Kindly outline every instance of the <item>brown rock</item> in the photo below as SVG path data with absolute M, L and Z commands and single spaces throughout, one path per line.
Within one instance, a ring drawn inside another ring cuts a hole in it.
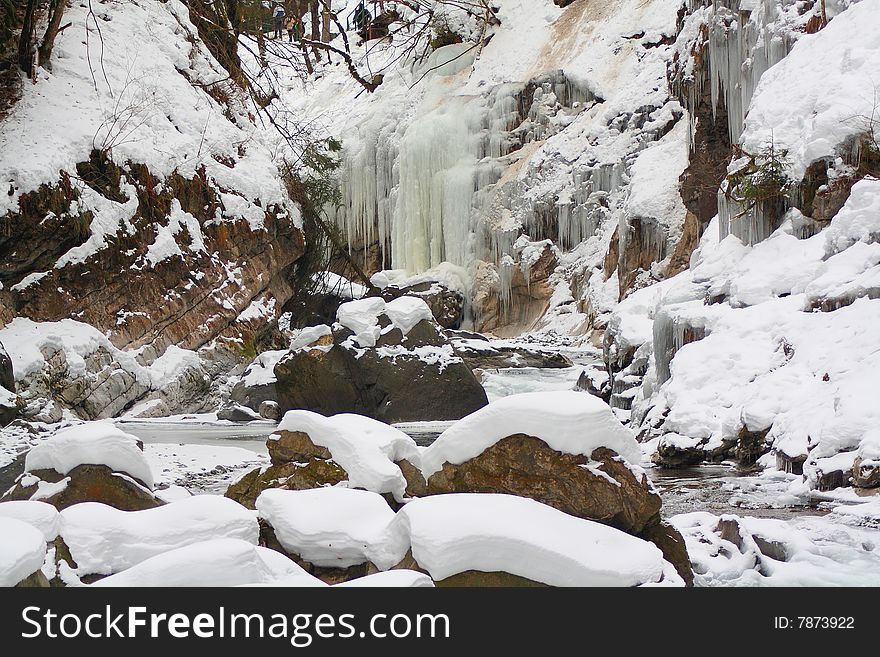
M 127 475 L 113 472 L 110 468 L 104 465 L 83 464 L 76 467 L 66 475 L 50 470 L 37 470 L 26 474 L 32 475 L 45 482 L 56 483 L 69 476 L 69 480 L 64 488 L 51 496 L 39 498 L 60 510 L 81 502 L 98 502 L 126 511 L 133 511 L 158 507 L 163 504 L 143 483 Z M 0 501 L 27 500 L 39 489 L 37 484 L 23 485 L 21 476 L 15 486 L 2 497 Z
M 38 570 L 14 586 L 17 588 L 50 588 L 50 582 L 42 571 Z
M 271 438 L 267 441 L 267 445 L 271 462 L 275 465 L 292 462 L 302 462 L 312 458 L 330 460 L 332 456 L 328 449 L 314 444 L 308 434 L 301 432 L 279 431 L 277 439 Z
M 596 449 L 590 457 L 559 453 L 539 438 L 518 434 L 501 440 L 478 456 L 460 465 L 447 464 L 427 480 L 427 494 L 470 492 L 503 493 L 530 498 L 577 517 L 596 520 L 636 535 L 658 519 L 662 500 L 651 488 L 646 475 L 639 480 L 613 451 L 606 448 Z M 410 472 L 408 494 L 415 495 L 420 488 L 420 481 Z M 583 467 L 598 461 L 598 469 L 607 474 L 608 478 Z
M 277 488 L 287 490 L 305 490 L 335 485 L 348 479 L 347 472 L 330 459 L 310 458 L 302 462 L 289 462 L 271 466 L 265 470 L 258 468 L 249 472 L 227 489 L 225 496 L 253 510 L 256 500 L 263 491 L 270 488 Z
M 694 576 L 691 562 L 687 552 L 685 541 L 680 532 L 671 525 L 664 522 L 656 522 L 648 527 L 641 533 L 640 537 L 653 543 L 662 551 L 665 560 L 673 565 L 688 587 L 693 586 Z
M 860 488 L 875 488 L 880 487 L 880 467 L 870 462 L 867 465 L 861 457 L 857 457 L 852 468 L 852 477 L 853 485 Z

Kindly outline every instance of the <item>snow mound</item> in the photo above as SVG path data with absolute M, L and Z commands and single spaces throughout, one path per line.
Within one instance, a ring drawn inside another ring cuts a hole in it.
M 401 588 L 434 587 L 433 579 L 423 573 L 410 570 L 402 569 L 382 572 L 356 579 L 336 585 L 337 587 L 356 588 L 364 587 L 371 588 Z
M 421 453 L 422 474 L 427 478 L 442 468 L 444 463 L 459 464 L 476 457 L 502 439 L 515 434 L 524 434 L 541 439 L 553 449 L 563 453 L 590 456 L 595 449 L 606 446 L 635 466 L 641 459 L 640 449 L 631 432 L 622 425 L 604 401 L 586 393 L 571 391 L 553 391 L 513 395 L 494 401 L 487 406 L 458 421 L 440 435 L 436 441 Z
M 99 349 L 107 351 L 117 363 L 129 371 L 138 374 L 138 379 L 148 384 L 151 379 L 149 372 L 136 361 L 133 355 L 118 349 L 97 329 L 87 324 L 69 319 L 65 319 L 55 322 L 37 322 L 21 317 L 17 317 L 0 330 L 0 340 L 5 346 L 12 360 L 13 368 L 16 380 L 21 381 L 30 375 L 40 371 L 47 365 L 44 353 L 59 350 L 64 352 L 71 375 L 84 374 L 87 368 L 85 359 Z
M 40 569 L 44 562 L 46 551 L 46 541 L 42 532 L 30 524 L 11 517 L 0 517 L 0 534 L 3 538 L 0 542 L 0 587 L 7 587 L 14 586 Z
M 249 364 L 242 376 L 242 381 L 245 386 L 252 387 L 263 385 L 269 385 L 276 382 L 276 378 L 274 372 L 274 366 L 289 352 L 286 350 L 275 350 L 261 353 L 253 362 Z
M 876 112 L 877 100 L 872 90 L 876 85 L 876 73 L 880 68 L 880 32 L 867 27 L 880 21 L 880 0 L 863 0 L 836 16 L 827 26 L 814 34 L 801 36 L 786 58 L 763 74 L 751 101 L 741 142 L 748 152 L 759 152 L 771 139 L 778 145 L 789 149 L 793 178 L 801 179 L 806 169 L 814 160 L 833 154 L 849 138 L 867 131 Z
M 98 503 L 80 503 L 61 512 L 61 534 L 79 568 L 79 574 L 108 574 L 125 570 L 156 555 L 189 545 L 215 539 L 227 538 L 241 540 L 255 545 L 258 541 L 259 529 L 255 513 L 224 497 L 203 495 L 187 498 L 153 509 L 129 512 Z
M 16 519 L 31 525 L 40 531 L 47 542 L 54 540 L 58 536 L 60 529 L 60 514 L 54 506 L 44 502 L 27 500 L 29 501 L 9 501 L 0 503 L 0 518 L 9 518 Z
M 25 460 L 25 471 L 30 472 L 43 469 L 50 469 L 65 475 L 78 466 L 84 464 L 105 465 L 113 471 L 127 474 L 137 479 L 152 489 L 154 481 L 147 459 L 139 448 L 135 437 L 119 429 L 109 422 L 89 422 L 60 430 L 49 440 L 36 446 L 27 453 Z
M 418 499 L 410 502 L 400 510 L 390 528 L 392 542 L 398 544 L 398 551 L 411 547 L 413 556 L 420 566 L 426 569 L 434 580 L 441 580 L 466 571 L 504 572 L 554 586 L 633 586 L 660 581 L 665 566 L 661 552 L 652 544 L 605 525 L 571 516 L 530 499 L 500 494 L 448 494 Z
M 279 541 L 285 549 L 320 567 L 345 568 L 370 561 L 381 569 L 387 569 L 399 563 L 405 555 L 387 544 L 386 529 L 395 516 L 383 497 L 372 492 L 340 488 L 322 488 L 302 491 L 266 490 L 257 498 L 256 505 L 259 516 L 270 523 Z
M 297 564 L 275 551 L 260 547 L 239 539 L 227 538 L 196 543 L 154 556 L 129 569 L 98 581 L 92 586 L 105 587 L 224 587 L 263 584 L 274 584 L 279 581 L 295 577 L 301 582 L 309 581 L 310 576 Z
M 648 384 L 659 372 L 650 371 L 634 407 L 645 426 L 655 421 L 667 436 L 688 438 L 691 446 L 709 451 L 737 438 L 741 429 L 768 433 L 766 439 L 778 453 L 795 459 L 810 455 L 805 467 L 809 488 L 817 487 L 820 460 L 857 449 L 865 434 L 877 426 L 880 416 L 871 392 L 880 388 L 880 344 L 875 327 L 880 319 L 880 303 L 874 298 L 880 286 L 880 249 L 875 241 L 880 232 L 880 181 L 865 179 L 855 184 L 847 201 L 825 230 L 804 240 L 792 235 L 795 210 L 771 237 L 750 247 L 731 234 L 719 242 L 703 241 L 678 289 L 703 288 L 693 301 L 681 302 L 672 294 L 657 299 L 663 310 L 654 310 L 654 350 L 657 367 L 666 357 L 667 377 Z M 706 337 L 688 343 L 684 337 L 695 327 Z M 718 298 L 721 302 L 705 305 L 705 296 Z
M 349 302 L 340 306 L 337 312 L 337 322 L 355 334 L 355 341 L 362 346 L 369 347 L 374 346 L 383 331 L 379 324 L 379 317 L 385 315 L 390 321 L 392 327 L 397 328 L 406 336 L 415 325 L 424 320 L 434 322 L 433 314 L 423 298 L 403 296 L 386 303 L 381 297 L 371 297 Z
M 706 512 L 695 512 L 673 516 L 670 520 L 683 536 L 696 573 L 695 583 L 699 586 L 877 586 L 880 581 L 880 557 L 875 548 L 877 530 L 848 526 L 839 522 L 836 513 L 826 517 L 806 516 L 791 520 L 763 519 L 730 515 L 716 516 Z M 718 525 L 722 521 L 735 530 L 741 539 L 737 544 L 723 537 Z
M 295 410 L 287 412 L 278 427 L 279 431 L 302 432 L 308 434 L 314 444 L 327 448 L 335 461 L 348 472 L 350 486 L 381 494 L 392 493 L 398 501 L 403 499 L 406 487 L 406 480 L 395 462 L 405 459 L 418 466 L 419 460 L 419 450 L 412 438 L 398 429 L 367 417 L 351 414 L 341 414 L 328 418 L 309 411 Z M 268 440 L 279 440 L 279 435 L 273 434 Z

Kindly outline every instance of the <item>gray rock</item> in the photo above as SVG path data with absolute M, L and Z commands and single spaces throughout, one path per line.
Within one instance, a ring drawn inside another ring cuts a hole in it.
M 262 419 L 259 415 L 249 408 L 235 403 L 230 403 L 220 408 L 217 413 L 218 419 L 236 422 L 247 422 Z
M 276 401 L 262 401 L 259 407 L 259 412 L 260 416 L 266 419 L 277 421 L 281 419 L 282 413 L 279 405 Z
M 388 332 L 374 348 L 361 348 L 351 342 L 351 331 L 337 328 L 332 337 L 332 344 L 319 348 L 295 350 L 280 360 L 275 369 L 280 410 L 304 409 L 327 415 L 342 413 L 356 413 L 387 422 L 458 419 L 486 405 L 488 401 L 484 390 L 469 367 L 455 353 L 451 345 L 432 322 L 424 320 L 410 330 L 405 340 L 398 330 Z

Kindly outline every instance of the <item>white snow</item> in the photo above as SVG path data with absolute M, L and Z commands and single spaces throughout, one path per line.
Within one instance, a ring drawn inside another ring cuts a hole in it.
M 395 515 L 383 497 L 373 492 L 334 487 L 296 491 L 269 489 L 259 495 L 256 504 L 259 515 L 272 526 L 279 541 L 285 549 L 320 567 L 345 568 L 370 561 L 381 569 L 391 568 L 403 559 L 405 551 L 399 553 L 399 546 L 387 544 L 386 529 Z
M 23 521 L 10 517 L 0 516 L 0 568 L 0 587 L 12 587 L 42 568 L 46 552 L 46 540 L 42 532 L 34 526 Z
M 441 469 L 444 463 L 460 464 L 477 456 L 503 438 L 517 434 L 529 435 L 543 440 L 549 447 L 563 453 L 590 456 L 598 447 L 606 447 L 614 451 L 633 465 L 638 465 L 641 459 L 640 450 L 631 431 L 624 427 L 604 401 L 587 393 L 570 391 L 556 391 L 519 394 L 501 398 L 452 425 L 430 446 L 422 452 L 422 471 L 426 478 Z
M 343 299 L 356 300 L 363 298 L 367 293 L 367 288 L 363 285 L 355 283 L 344 277 L 329 271 L 325 271 L 315 275 L 316 285 L 315 292 L 320 293 L 331 294 Z
M 276 378 L 274 372 L 274 366 L 288 353 L 287 349 L 262 352 L 246 369 L 242 377 L 242 381 L 246 386 L 251 387 L 262 385 L 269 385 L 276 382 Z
M 416 444 L 409 436 L 398 429 L 367 417 L 351 414 L 340 414 L 328 418 L 309 411 L 294 410 L 286 413 L 278 427 L 279 431 L 303 432 L 309 436 L 314 444 L 327 448 L 336 462 L 348 473 L 350 486 L 381 494 L 392 493 L 398 501 L 403 499 L 407 483 L 396 462 L 406 459 L 418 467 L 419 453 Z M 268 440 L 278 440 L 278 434 L 273 434 Z
M 386 303 L 384 311 L 395 327 L 400 329 L 403 334 L 407 335 L 419 322 L 423 321 L 434 322 L 433 314 L 425 301 L 419 298 L 410 296 L 403 296 Z
M 30 450 L 25 459 L 25 470 L 29 472 L 42 469 L 50 469 L 65 475 L 78 466 L 83 464 L 106 465 L 113 471 L 130 475 L 149 487 L 153 488 L 153 476 L 143 452 L 137 447 L 137 438 L 117 428 L 109 422 L 89 422 L 59 430 L 53 437 Z
M 246 105 L 232 93 L 232 121 L 224 115 L 224 109 L 205 90 L 215 82 L 222 89 L 228 75 L 196 37 L 186 5 L 177 0 L 161 3 L 144 0 L 99 5 L 91 16 L 89 7 L 74 5 L 63 16 L 72 26 L 57 36 L 51 70 L 39 69 L 36 85 L 29 86 L 0 127 L 0 178 L 8 182 L 12 192 L 0 198 L 0 215 L 17 208 L 19 197 L 45 183 L 54 184 L 62 171 L 69 173 L 80 193 L 79 207 L 94 212 L 90 240 L 59 258 L 56 267 L 85 261 L 91 254 L 107 246 L 107 238 L 122 230 L 133 231 L 131 220 L 138 203 L 133 185 L 124 181 L 122 187 L 130 199 L 122 204 L 104 198 L 77 179 L 76 163 L 87 161 L 93 148 L 103 150 L 116 162 L 144 163 L 160 181 L 177 172 L 190 180 L 203 167 L 210 186 L 224 190 L 224 207 L 218 219 L 246 220 L 254 231 L 261 229 L 267 206 L 277 205 L 298 219 L 298 212 L 288 199 L 269 143 L 262 130 L 248 120 Z M 204 249 L 197 222 L 176 207 L 167 226 L 155 225 L 157 237 L 146 258 L 154 264 L 181 251 L 173 236 L 185 226 L 191 239 L 190 250 Z M 114 27 L 98 33 L 95 23 Z M 219 160 L 235 163 L 231 168 Z
M 294 351 L 306 348 L 315 343 L 323 337 L 332 335 L 332 331 L 330 327 L 326 325 L 320 325 L 312 327 L 308 327 L 295 331 L 292 337 L 289 350 Z
M 53 541 L 58 535 L 60 528 L 60 515 L 54 506 L 44 502 L 27 500 L 29 501 L 12 501 L 0 502 L 0 518 L 11 518 L 20 520 L 33 526 L 43 534 L 45 541 Z
M 93 586 L 104 587 L 224 587 L 265 584 L 276 585 L 280 581 L 295 577 L 299 583 L 304 583 L 315 580 L 294 562 L 275 551 L 256 546 L 249 542 L 232 538 L 225 538 L 195 543 L 156 555 L 126 570 L 97 581 Z
M 748 152 L 759 152 L 771 140 L 790 151 L 792 177 L 799 181 L 809 165 L 816 159 L 833 154 L 849 138 L 868 131 L 877 112 L 876 73 L 880 68 L 880 32 L 867 27 L 875 24 L 880 10 L 880 0 L 862 0 L 832 19 L 827 26 L 814 34 L 802 36 L 787 56 L 762 76 L 748 110 L 742 142 Z
M 390 321 L 392 326 L 399 329 L 405 337 L 412 328 L 422 320 L 433 322 L 433 315 L 424 300 L 417 297 L 403 296 L 387 303 L 380 297 L 370 297 L 346 303 L 340 306 L 337 312 L 337 321 L 355 334 L 354 341 L 362 347 L 373 347 L 384 330 L 379 325 L 379 317 L 385 315 Z
M 348 581 L 337 585 L 335 587 L 352 588 L 418 588 L 435 587 L 432 579 L 423 573 L 404 569 L 386 571 Z
M 876 531 L 849 526 L 820 517 L 803 517 L 789 521 L 728 515 L 716 516 L 703 511 L 674 516 L 671 520 L 684 537 L 695 572 L 695 584 L 699 586 L 786 586 L 795 587 L 838 586 L 877 586 L 880 581 L 880 556 L 876 552 Z M 723 538 L 717 528 L 721 519 L 735 526 L 743 541 L 741 547 Z
M 259 530 L 255 513 L 227 498 L 219 496 L 200 495 L 184 499 L 152 509 L 137 511 L 122 511 L 100 503 L 83 503 L 74 505 L 61 512 L 61 535 L 78 565 L 78 574 L 109 574 L 122 571 L 159 554 L 196 543 L 223 538 L 242 540 L 252 544 L 257 544 Z
M 659 581 L 663 573 L 663 558 L 659 550 L 652 544 L 605 525 L 571 516 L 527 498 L 493 494 L 452 494 L 427 497 L 411 501 L 399 511 L 390 529 L 394 541 L 410 549 L 419 566 L 427 570 L 434 580 L 441 580 L 466 571 L 505 572 L 554 586 L 634 586 Z

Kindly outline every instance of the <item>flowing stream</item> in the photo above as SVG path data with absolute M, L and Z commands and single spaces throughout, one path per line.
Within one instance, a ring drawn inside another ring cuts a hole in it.
M 666 470 L 653 467 L 646 463 L 648 473 L 664 500 L 663 515 L 668 516 L 695 511 L 708 511 L 717 515 L 731 513 L 786 519 L 801 515 L 816 515 L 822 513 L 815 508 L 799 505 L 795 506 L 779 503 L 789 480 L 739 473 L 733 464 L 706 465 L 682 470 Z M 267 455 L 266 440 L 276 427 L 274 423 L 263 421 L 240 424 L 203 420 L 196 416 L 190 418 L 120 421 L 118 426 L 154 447 L 192 445 L 219 448 L 237 448 L 249 451 L 257 458 Z M 572 389 L 586 366 L 597 362 L 596 352 L 565 351 L 574 366 L 565 368 L 510 368 L 483 371 L 482 381 L 490 400 L 521 393 Z M 419 445 L 430 445 L 452 422 L 404 422 L 396 426 L 411 436 Z

